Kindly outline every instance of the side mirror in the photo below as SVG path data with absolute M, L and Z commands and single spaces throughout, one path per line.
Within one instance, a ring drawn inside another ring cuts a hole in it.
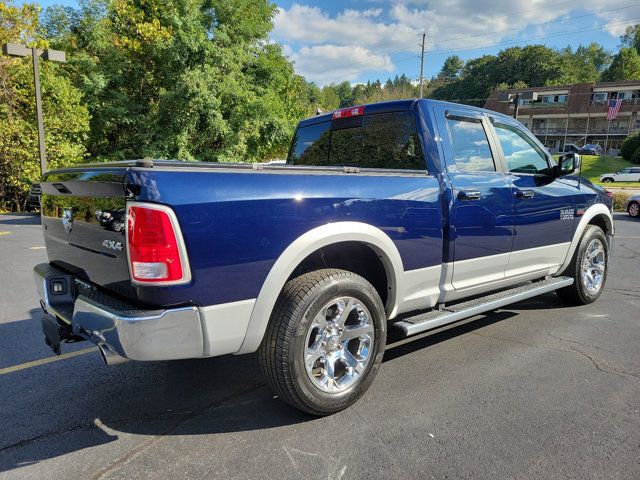
M 558 176 L 562 176 L 569 175 L 573 173 L 580 168 L 580 158 L 578 154 L 574 153 L 569 153 L 560 157 L 558 167 Z

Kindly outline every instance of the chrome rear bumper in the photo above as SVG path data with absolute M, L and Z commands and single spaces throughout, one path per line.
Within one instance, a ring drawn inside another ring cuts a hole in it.
M 202 324 L 198 308 L 190 307 L 156 310 L 145 310 L 137 308 L 86 283 L 47 263 L 35 266 L 34 273 L 38 294 L 43 308 L 47 314 L 55 316 L 68 327 L 73 334 L 84 338 L 125 358 L 142 361 L 193 358 L 202 357 L 204 352 Z M 64 288 L 62 293 L 59 286 L 54 294 L 53 282 L 61 282 Z

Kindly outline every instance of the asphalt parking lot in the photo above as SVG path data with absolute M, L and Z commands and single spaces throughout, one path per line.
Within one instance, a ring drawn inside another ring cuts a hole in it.
M 640 222 L 616 214 L 616 238 L 607 288 L 597 303 L 586 307 L 565 308 L 553 293 L 481 316 L 474 322 L 390 348 L 373 387 L 355 406 L 331 417 L 316 419 L 300 413 L 275 398 L 266 386 L 254 355 L 183 361 L 126 364 L 107 368 L 87 343 L 63 346 L 64 357 L 54 357 L 43 341 L 31 267 L 47 259 L 37 216 L 0 215 L 0 478 L 25 479 L 110 478 L 309 479 L 358 478 L 523 478 L 628 479 L 640 477 Z

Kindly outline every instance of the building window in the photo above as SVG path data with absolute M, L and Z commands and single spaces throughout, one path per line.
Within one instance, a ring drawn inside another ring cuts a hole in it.
M 594 92 L 592 96 L 592 105 L 602 105 L 606 104 L 608 96 L 608 92 Z
M 561 94 L 559 95 L 545 95 L 540 97 L 541 104 L 542 103 L 566 103 L 567 101 L 568 95 L 566 94 Z

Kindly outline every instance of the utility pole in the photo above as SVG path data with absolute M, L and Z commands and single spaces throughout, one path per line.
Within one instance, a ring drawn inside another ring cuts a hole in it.
M 518 93 L 516 93 L 514 97 L 514 111 L 513 118 L 517 120 L 519 110 L 520 98 L 520 94 Z
M 423 75 L 424 57 L 425 41 L 426 33 L 422 33 L 421 53 L 420 74 L 419 80 L 420 84 L 420 98 L 423 98 Z
M 6 55 L 12 57 L 21 57 L 32 56 L 32 62 L 34 78 L 34 83 L 37 123 L 38 132 L 39 154 L 41 170 L 41 175 L 47 171 L 47 162 L 45 148 L 44 135 L 43 114 L 41 93 L 39 69 L 39 59 L 41 55 L 44 60 L 53 61 L 63 63 L 67 62 L 65 52 L 61 51 L 47 49 L 43 51 L 36 48 L 30 49 L 18 44 L 7 43 L 2 46 L 2 52 Z

